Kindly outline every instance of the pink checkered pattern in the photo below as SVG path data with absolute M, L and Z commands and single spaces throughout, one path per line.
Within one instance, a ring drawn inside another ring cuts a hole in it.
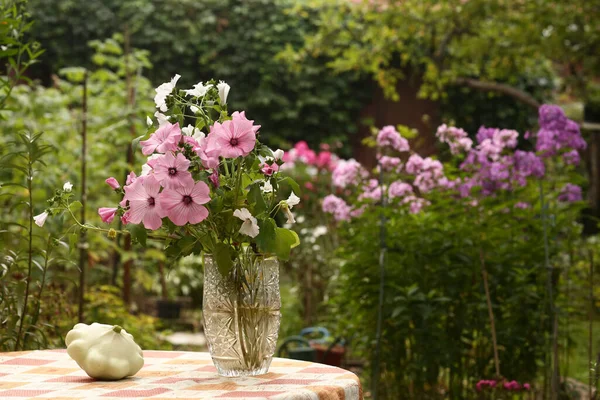
M 301 400 L 362 400 L 362 390 L 358 378 L 350 372 L 342 369 L 308 362 L 274 358 L 268 374 L 256 377 L 226 378 L 218 376 L 208 353 L 144 351 L 145 364 L 135 377 L 112 382 L 97 381 L 87 376 L 67 354 L 65 350 L 49 350 L 25 352 L 0 353 L 0 400 L 35 399 L 75 400 L 80 399 L 140 399 L 156 400 L 179 399 L 204 399 Z

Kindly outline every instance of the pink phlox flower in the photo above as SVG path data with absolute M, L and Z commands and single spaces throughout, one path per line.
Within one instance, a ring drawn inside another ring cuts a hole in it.
M 142 147 L 142 153 L 145 155 L 149 155 L 155 152 L 164 153 L 177 150 L 179 142 L 181 139 L 181 131 L 178 123 L 174 124 L 166 123 L 158 128 L 158 130 L 152 134 L 148 140 L 139 142 Z
M 225 158 L 236 158 L 242 156 L 246 156 L 254 149 L 256 142 L 256 134 L 261 125 L 253 125 L 254 120 L 249 120 L 245 117 L 245 113 L 233 112 L 232 119 L 221 123 L 216 122 L 211 126 L 209 134 L 207 138 L 207 143 L 205 151 L 207 155 L 212 157 L 219 156 Z
M 169 152 L 156 160 L 156 163 L 153 168 L 154 170 L 154 175 L 161 185 L 167 189 L 171 189 L 182 186 L 188 186 L 193 184 L 193 179 L 188 169 L 190 165 L 190 161 L 181 153 L 178 153 L 175 157 L 173 153 Z
M 431 204 L 430 202 L 422 198 L 417 197 L 412 195 L 408 195 L 410 196 L 406 196 L 403 200 L 402 203 L 410 205 L 409 206 L 409 212 L 412 214 L 416 214 L 420 212 L 423 208 Z
M 531 389 L 531 385 L 528 383 L 524 383 L 523 385 L 523 389 L 529 391 Z
M 580 161 L 580 156 L 578 151 L 574 149 L 564 154 L 563 155 L 563 159 L 566 165 L 579 165 Z
M 124 223 L 129 223 L 138 224 L 142 221 L 145 228 L 155 230 L 159 228 L 162 224 L 162 218 L 166 215 L 160 205 L 160 185 L 154 176 L 150 175 L 146 177 L 137 179 L 130 185 L 124 187 L 125 193 L 124 201 L 128 202 L 129 206 L 129 210 L 123 216 Z
M 113 221 L 115 216 L 118 209 L 116 208 L 99 208 L 98 211 L 99 216 L 100 216 L 102 221 L 106 223 L 110 223 Z
M 360 163 L 353 159 L 348 160 L 341 160 L 337 165 L 332 174 L 333 185 L 337 187 L 344 188 L 348 186 L 357 184 L 368 176 L 368 173 Z
M 410 184 L 400 181 L 396 181 L 391 183 L 388 190 L 388 194 L 391 199 L 396 198 L 402 198 L 406 196 L 414 194 L 412 186 Z
M 561 190 L 558 196 L 558 200 L 562 202 L 574 202 L 582 200 L 582 190 L 579 186 L 569 183 L 567 183 Z
M 423 165 L 423 159 L 420 155 L 416 154 L 412 154 L 409 158 L 406 164 L 405 169 L 407 173 L 415 175 L 419 173 L 422 169 Z
M 344 200 L 332 194 L 330 194 L 323 199 L 322 208 L 324 212 L 328 213 L 333 214 L 335 221 L 349 221 L 350 217 L 351 208 Z
M 379 164 L 382 168 L 385 171 L 389 171 L 387 172 L 393 171 L 400 172 L 402 167 L 401 158 L 387 156 L 383 156 L 379 157 Z
M 210 190 L 207 184 L 201 181 L 194 183 L 192 179 L 191 183 L 181 186 L 164 190 L 161 194 L 161 206 L 165 211 L 166 215 L 175 225 L 182 226 L 187 223 L 196 224 L 201 222 L 208 217 L 209 212 L 207 208 L 202 206 L 211 200 L 209 195 Z
M 492 138 L 493 143 L 500 148 L 514 148 L 517 146 L 519 133 L 514 130 L 501 129 L 503 130 L 496 130 Z
M 378 133 L 376 140 L 379 147 L 389 147 L 399 152 L 406 152 L 410 150 L 410 146 L 407 140 L 400 135 L 393 126 L 389 125 L 382 128 Z
M 358 201 L 362 201 L 366 199 L 374 200 L 376 201 L 381 200 L 382 194 L 382 189 L 377 180 L 375 179 L 371 179 L 362 188 L 363 192 L 358 197 Z

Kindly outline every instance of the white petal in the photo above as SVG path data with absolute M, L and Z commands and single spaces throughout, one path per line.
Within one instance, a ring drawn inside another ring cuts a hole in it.
M 63 186 L 63 190 L 66 192 L 71 192 L 73 185 L 68 181 L 66 182 L 65 182 Z
M 187 125 L 189 126 L 181 128 L 181 132 L 186 136 L 193 136 L 193 135 L 195 128 L 195 127 L 190 124 Z
M 199 110 L 199 108 L 195 106 L 190 106 L 191 111 L 195 114 L 197 114 Z
M 44 224 L 49 214 L 47 213 L 49 212 L 44 211 L 44 212 L 38 215 L 33 217 L 35 224 L 39 226 L 39 227 L 43 227 Z
M 222 81 L 221 80 L 217 86 L 217 87 L 221 104 L 226 104 L 228 95 L 230 88 L 230 86 L 226 83 Z
M 156 118 L 159 124 L 159 127 L 169 122 L 169 117 L 157 111 L 154 115 Z
M 273 192 L 273 187 L 270 182 L 271 181 L 266 181 L 262 187 L 262 191 L 265 193 L 269 193 Z
M 300 200 L 300 198 L 296 196 L 294 192 L 292 190 L 292 192 L 286 202 L 287 202 L 287 205 L 291 208 L 296 205 L 299 204 Z
M 201 97 L 205 95 L 210 88 L 212 86 L 208 85 L 205 86 L 202 82 L 198 82 L 198 83 L 194 85 L 193 89 L 185 90 L 184 91 L 188 96 Z
M 148 116 L 147 115 L 146 122 L 148 127 L 152 126 L 153 124 L 152 119 Z
M 285 207 L 287 208 L 283 208 L 283 210 L 286 214 L 287 215 L 287 219 L 286 223 L 288 224 L 292 224 L 296 222 L 292 213 L 289 208 Z
M 277 150 L 273 152 L 273 157 L 274 155 L 275 160 L 280 160 L 282 159 L 284 155 L 284 151 L 280 149 L 277 149 Z
M 240 208 L 242 209 L 236 209 L 233 214 L 233 216 L 237 217 L 242 220 L 245 221 L 249 219 L 253 218 L 253 217 L 249 211 L 245 208 Z
M 249 219 L 245 220 L 241 227 L 239 231 L 241 233 L 249 236 L 253 238 L 256 237 L 259 233 L 259 227 L 256 222 L 256 218 L 251 218 L 253 219 Z

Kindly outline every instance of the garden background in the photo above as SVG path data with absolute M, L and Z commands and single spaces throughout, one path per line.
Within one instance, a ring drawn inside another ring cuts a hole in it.
M 67 180 L 73 184 L 74 212 L 81 221 L 102 225 L 96 210 L 116 201 L 104 181 L 111 175 L 123 184 L 127 173 L 143 156 L 130 143 L 148 132 L 146 118 L 155 114 L 154 88 L 179 73 L 181 88 L 214 78 L 231 84 L 228 105 L 261 124 L 261 141 L 288 152 L 288 170 L 303 187 L 296 228 L 303 242 L 282 267 L 282 339 L 317 324 L 345 339 L 348 365 L 358 370 L 368 396 L 379 398 L 531 398 L 586 398 L 594 395 L 600 344 L 597 335 L 598 288 L 593 284 L 600 253 L 597 218 L 600 214 L 600 23 L 600 5 L 590 1 L 422 0 L 388 1 L 236 0 L 87 0 L 4 0 L 1 5 L 0 56 L 4 64 L 0 97 L 1 167 L 0 351 L 64 347 L 65 333 L 78 321 L 98 321 L 125 326 L 143 348 L 169 349 L 169 333 L 201 330 L 202 271 L 190 248 L 174 246 L 164 251 L 134 227 L 125 238 L 89 233 L 71 225 L 70 218 L 50 218 L 41 229 L 32 222 Z M 400 154 L 378 154 L 376 143 L 383 127 L 392 125 L 407 141 Z M 510 136 L 496 155 L 483 142 L 494 137 L 482 125 Z M 178 318 L 157 318 L 158 308 L 172 304 L 185 306 Z M 558 104 L 567 116 L 548 115 L 538 109 L 543 104 Z M 349 174 L 363 179 L 356 187 L 347 182 Z M 457 144 L 460 138 L 472 139 L 472 149 Z M 437 129 L 443 123 L 461 130 Z M 470 181 L 467 193 L 455 191 Z

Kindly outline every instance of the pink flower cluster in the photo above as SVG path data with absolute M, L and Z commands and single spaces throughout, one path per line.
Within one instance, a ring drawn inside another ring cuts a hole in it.
M 377 144 L 380 148 L 384 148 L 388 147 L 398 152 L 408 152 L 410 148 L 408 141 L 398 133 L 392 125 L 383 127 L 378 133 L 376 140 Z
M 439 186 L 445 187 L 447 185 L 448 181 L 444 174 L 442 163 L 429 157 L 425 158 L 420 157 L 418 154 L 413 154 L 408 160 L 405 168 L 407 173 L 415 175 L 415 178 L 413 184 L 419 189 L 421 193 L 426 193 Z
M 351 216 L 350 214 L 352 210 L 350 206 L 342 199 L 332 194 L 330 194 L 323 199 L 322 208 L 324 212 L 328 213 L 333 214 L 335 221 L 348 221 Z
M 523 390 L 527 391 L 531 390 L 531 385 L 528 383 L 520 384 L 515 380 L 508 382 L 508 381 L 503 383 L 495 380 L 480 380 L 475 386 L 477 391 L 480 392 L 485 389 L 488 388 L 492 389 L 497 388 L 501 388 L 510 391 L 519 391 Z
M 537 134 L 536 150 L 544 157 L 548 157 L 553 156 L 562 152 L 569 154 L 565 160 L 566 163 L 575 164 L 579 164 L 579 157 L 574 155 L 573 150 L 576 154 L 578 150 L 582 150 L 586 148 L 586 143 L 582 137 L 580 132 L 579 125 L 573 121 L 567 118 L 562 109 L 555 105 L 542 105 L 539 109 L 539 121 L 540 129 Z
M 286 168 L 291 168 L 297 162 L 312 166 L 329 171 L 333 171 L 337 164 L 338 160 L 337 156 L 330 151 L 329 145 L 325 144 L 321 144 L 321 150 L 318 154 L 313 150 L 309 148 L 308 144 L 304 141 L 297 142 L 292 149 L 285 153 L 283 160 L 286 164 Z
M 200 181 L 195 181 L 190 171 L 191 161 L 186 154 L 197 155 L 203 168 L 211 172 L 209 180 L 216 188 L 219 184 L 217 167 L 221 158 L 235 158 L 248 155 L 255 147 L 257 130 L 261 127 L 246 118 L 244 112 L 234 112 L 231 119 L 221 123 L 216 122 L 210 129 L 208 136 L 201 135 L 194 137 L 183 134 L 178 124 L 163 123 L 147 140 L 140 142 L 143 154 L 149 156 L 147 163 L 139 177 L 131 171 L 123 188 L 124 197 L 119 206 L 123 212 L 122 221 L 126 224 L 143 224 L 145 228 L 155 230 L 161 227 L 163 218 L 169 218 L 175 225 L 182 226 L 187 223 L 198 224 L 208 217 L 208 209 L 203 205 L 210 201 L 210 189 L 207 183 Z M 119 209 L 115 208 L 100 208 L 99 214 L 104 222 L 111 223 Z M 112 189 L 119 190 L 120 185 L 116 179 L 111 177 L 105 181 Z
M 471 148 L 473 143 L 471 139 L 469 138 L 467 133 L 463 129 L 454 127 L 450 127 L 445 124 L 439 126 L 437 130 L 436 135 L 440 141 L 449 145 L 451 153 L 454 155 L 457 155 L 464 152 L 468 152 Z
M 368 172 L 359 162 L 353 159 L 348 160 L 340 160 L 333 171 L 332 176 L 332 181 L 334 186 L 340 188 L 344 188 L 351 186 L 358 185 L 360 182 L 368 177 Z

